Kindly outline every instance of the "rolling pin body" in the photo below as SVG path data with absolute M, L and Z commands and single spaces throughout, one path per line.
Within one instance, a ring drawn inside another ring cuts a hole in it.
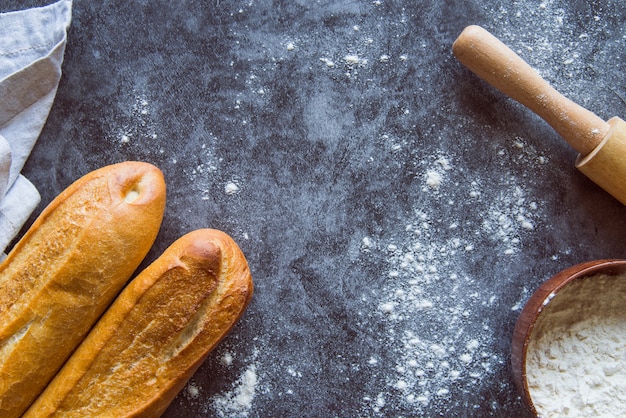
M 588 110 L 563 96 L 552 87 L 532 68 L 522 59 L 504 44 L 484 29 L 478 26 L 473 25 L 465 28 L 454 43 L 452 49 L 457 59 L 474 73 L 497 89 L 530 109 L 543 119 L 580 154 L 576 163 L 577 168 L 626 206 L 626 122 L 616 117 L 607 122 Z

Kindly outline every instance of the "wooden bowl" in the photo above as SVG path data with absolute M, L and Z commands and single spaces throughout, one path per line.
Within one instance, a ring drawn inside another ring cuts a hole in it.
M 626 273 L 626 260 L 607 259 L 591 261 L 573 266 L 558 273 L 542 284 L 532 295 L 524 307 L 516 323 L 512 340 L 511 355 L 512 373 L 515 384 L 525 404 L 533 414 L 537 415 L 528 386 L 526 364 L 529 341 L 534 326 L 543 309 L 553 297 L 557 297 L 558 292 L 573 280 L 597 274 L 618 275 Z

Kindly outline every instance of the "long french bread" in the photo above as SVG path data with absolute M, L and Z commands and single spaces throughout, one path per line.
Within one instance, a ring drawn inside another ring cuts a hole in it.
M 139 162 L 125 162 L 101 168 L 86 175 L 69 186 L 46 207 L 0 266 L 0 417 L 18 417 L 23 413 L 46 386 L 135 271 L 152 246 L 160 227 L 165 206 L 165 185 L 162 172 L 151 164 Z
M 210 229 L 201 229 L 189 233 L 178 239 L 158 258 L 129 283 L 53 380 L 23 417 L 157 417 L 161 415 L 209 353 L 239 319 L 252 297 L 253 283 L 246 259 L 236 243 L 225 233 Z

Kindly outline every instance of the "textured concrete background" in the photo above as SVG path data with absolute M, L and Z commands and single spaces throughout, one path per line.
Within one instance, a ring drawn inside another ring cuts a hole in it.
M 256 285 L 255 297 L 242 321 L 211 355 L 165 416 L 525 416 L 512 381 L 509 363 L 510 337 L 522 305 L 543 280 L 567 266 L 598 258 L 625 258 L 626 209 L 574 169 L 575 153 L 542 120 L 476 78 L 453 58 L 450 45 L 467 24 L 481 24 L 522 56 L 562 93 L 605 118 L 626 115 L 626 83 L 623 71 L 626 48 L 626 3 L 619 1 L 373 1 L 369 0 L 279 1 L 75 1 L 61 84 L 48 123 L 23 173 L 42 191 L 42 207 L 79 176 L 104 165 L 128 159 L 152 162 L 163 170 L 168 184 L 168 204 L 162 230 L 146 262 L 153 260 L 177 237 L 195 228 L 210 227 L 225 230 L 238 242 L 248 259 Z M 44 1 L 3 1 L 0 12 L 49 3 Z

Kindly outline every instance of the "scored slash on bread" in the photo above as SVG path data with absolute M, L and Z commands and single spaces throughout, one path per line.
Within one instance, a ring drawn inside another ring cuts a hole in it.
M 101 168 L 86 175 L 68 187 L 47 206 L 0 266 L 0 417 L 18 417 L 23 413 L 49 382 L 123 287 L 149 251 L 159 231 L 165 207 L 165 184 L 162 172 L 151 164 L 140 162 L 125 162 Z
M 89 416 L 134 417 L 157 417 L 161 415 L 215 346 L 227 333 L 245 311 L 253 292 L 253 283 L 246 259 L 236 243 L 225 233 L 210 229 L 201 229 L 189 233 L 177 240 L 158 258 L 129 283 L 24 417 L 85 417 Z

